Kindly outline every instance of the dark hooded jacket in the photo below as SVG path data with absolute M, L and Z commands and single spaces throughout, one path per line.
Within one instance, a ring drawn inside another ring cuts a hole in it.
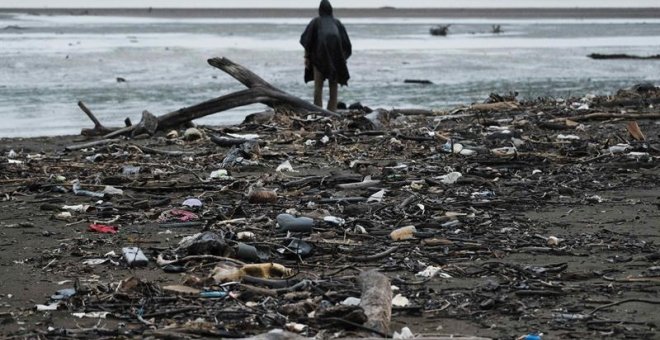
M 342 85 L 347 85 L 347 82 L 350 77 L 346 63 L 352 52 L 352 48 L 351 43 L 345 28 L 341 22 L 333 17 L 332 7 L 329 1 L 322 0 L 319 9 L 319 16 L 313 19 L 308 25 L 302 35 L 300 41 L 312 66 L 317 68 L 323 75 L 326 80 L 335 81 Z M 305 69 L 305 75 L 304 77 L 305 83 L 314 79 L 312 67 Z

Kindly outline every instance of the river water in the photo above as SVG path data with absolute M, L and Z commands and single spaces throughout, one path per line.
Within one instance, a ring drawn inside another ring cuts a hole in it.
M 93 126 L 76 105 L 78 100 L 85 102 L 106 126 L 121 126 L 126 116 L 137 122 L 144 109 L 158 115 L 244 88 L 237 81 L 206 63 L 209 57 L 223 56 L 247 67 L 277 87 L 306 99 L 311 99 L 312 85 L 303 83 L 303 52 L 297 40 L 310 18 L 152 18 L 0 14 L 0 137 L 76 134 L 83 128 Z M 343 20 L 352 39 L 354 54 L 349 61 L 351 76 L 348 87 L 340 88 L 340 100 L 350 104 L 358 101 L 372 107 L 410 107 L 439 109 L 482 101 L 492 92 L 518 91 L 522 99 L 543 96 L 563 97 L 590 94 L 604 94 L 642 82 L 660 83 L 660 61 L 624 60 L 592 60 L 586 56 L 591 53 L 660 54 L 660 19 L 533 19 L 351 18 Z M 197 123 L 218 125 L 238 123 L 248 113 L 263 110 L 263 105 L 252 105 L 200 119 Z M 448 37 L 433 37 L 428 29 L 435 24 L 452 24 Z M 432 85 L 405 84 L 404 79 L 432 80 Z M 502 25 L 503 34 L 491 34 L 493 24 Z M 116 82 L 119 76 L 127 82 Z

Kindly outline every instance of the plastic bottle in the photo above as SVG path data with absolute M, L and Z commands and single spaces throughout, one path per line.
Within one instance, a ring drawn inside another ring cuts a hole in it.
M 307 232 L 311 231 L 314 224 L 314 220 L 310 218 L 306 217 L 296 217 L 292 215 L 288 214 L 279 214 L 276 219 L 277 219 L 278 229 L 282 231 L 301 232 Z

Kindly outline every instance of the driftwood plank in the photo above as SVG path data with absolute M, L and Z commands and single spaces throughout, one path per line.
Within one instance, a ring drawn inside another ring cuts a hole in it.
M 360 305 L 363 309 L 368 320 L 365 324 L 366 327 L 376 330 L 384 334 L 389 334 L 392 300 L 392 292 L 389 279 L 385 275 L 374 270 L 361 273 L 359 279 L 362 293 Z

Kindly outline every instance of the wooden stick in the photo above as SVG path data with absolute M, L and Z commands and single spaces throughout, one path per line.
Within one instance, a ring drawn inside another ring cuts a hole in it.
M 95 129 L 101 129 L 101 130 L 105 129 L 101 123 L 85 105 L 82 101 L 78 101 L 78 105 L 81 109 L 90 119 L 94 123 L 95 127 Z
M 65 150 L 70 151 L 78 150 L 82 149 L 96 146 L 105 145 L 116 141 L 117 140 L 109 139 L 101 139 L 103 140 L 99 140 L 80 144 L 72 145 L 65 147 Z
M 571 117 L 567 117 L 551 119 L 550 122 L 560 122 L 568 120 L 576 121 L 599 120 L 614 119 L 618 118 L 623 119 L 656 119 L 660 118 L 660 113 L 635 113 L 637 114 L 629 113 L 615 113 L 599 112 L 597 113 L 593 113 L 577 116 Z
M 94 128 L 90 129 L 82 129 L 81 134 L 89 136 L 95 136 L 99 135 L 106 134 L 112 131 L 114 129 L 104 127 L 87 106 L 81 101 L 79 101 L 78 105 L 80 108 L 89 118 L 94 124 Z
M 652 300 L 644 299 L 630 298 L 632 299 L 627 299 L 608 304 L 607 304 L 596 308 L 587 314 L 592 315 L 595 313 L 600 310 L 619 305 L 632 302 L 635 302 L 651 304 L 660 304 L 660 300 Z

